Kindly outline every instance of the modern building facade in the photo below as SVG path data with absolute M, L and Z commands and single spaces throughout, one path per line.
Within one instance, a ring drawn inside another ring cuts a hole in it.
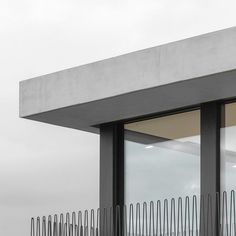
M 197 194 L 205 194 L 234 189 L 236 181 L 236 51 L 236 27 L 235 27 L 147 49 L 42 76 L 20 82 L 20 117 L 47 123 L 100 134 L 100 204 L 101 208 L 133 202 L 153 200 Z

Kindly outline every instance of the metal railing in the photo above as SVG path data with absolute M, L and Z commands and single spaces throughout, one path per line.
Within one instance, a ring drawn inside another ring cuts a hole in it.
M 231 191 L 230 193 L 224 192 L 221 194 L 217 193 L 213 195 L 187 197 L 154 202 L 133 204 L 102 209 L 92 210 L 69 214 L 70 213 L 44 217 L 31 218 L 31 236 L 142 236 L 219 236 L 225 235 L 229 236 L 236 235 L 236 219 L 235 196 L 235 191 Z

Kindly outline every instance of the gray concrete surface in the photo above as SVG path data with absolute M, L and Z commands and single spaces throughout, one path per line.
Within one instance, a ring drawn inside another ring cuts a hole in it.
M 61 71 L 20 82 L 20 117 L 27 118 L 62 126 L 93 132 L 97 132 L 96 125 L 103 123 L 131 118 L 197 104 L 218 99 L 224 99 L 236 96 L 236 27 L 227 29 L 147 49 L 89 64 Z

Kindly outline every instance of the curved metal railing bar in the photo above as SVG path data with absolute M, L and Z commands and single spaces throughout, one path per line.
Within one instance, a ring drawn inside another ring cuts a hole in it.
M 233 189 L 230 193 L 224 192 L 221 194 L 217 193 L 213 195 L 199 196 L 186 197 L 161 201 L 139 203 L 94 210 L 90 210 L 69 213 L 51 216 L 52 215 L 40 217 L 31 218 L 30 227 L 30 236 L 236 236 L 236 205 L 235 192 Z

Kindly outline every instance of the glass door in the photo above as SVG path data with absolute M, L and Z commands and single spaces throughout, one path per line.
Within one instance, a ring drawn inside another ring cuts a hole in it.
M 124 168 L 125 180 L 124 187 L 125 203 L 131 203 L 155 200 L 161 200 L 166 198 L 179 197 L 189 195 L 200 194 L 200 110 L 194 110 L 166 116 L 125 124 L 125 145 Z

